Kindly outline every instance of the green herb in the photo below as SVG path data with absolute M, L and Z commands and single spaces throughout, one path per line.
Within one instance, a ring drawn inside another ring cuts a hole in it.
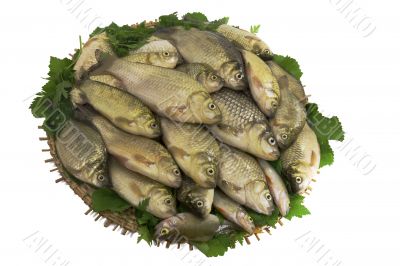
M 252 25 L 250 28 L 250 32 L 254 34 L 258 33 L 261 25 Z
M 288 213 L 285 217 L 286 219 L 290 220 L 294 217 L 302 218 L 303 216 L 311 214 L 309 210 L 303 205 L 304 197 L 300 195 L 296 194 L 290 196 L 290 209 Z
M 122 212 L 132 206 L 112 190 L 107 188 L 101 188 L 96 190 L 95 190 L 92 195 L 92 207 L 94 211 L 99 212 L 103 211 Z
M 273 61 L 274 61 L 287 72 L 297 79 L 299 81 L 302 75 L 303 74 L 297 61 L 294 59 L 288 56 L 276 55 L 276 53 L 273 57 Z
M 138 233 L 139 235 L 137 241 L 138 243 L 142 240 L 146 241 L 150 247 L 151 243 L 152 245 L 153 236 L 155 231 L 155 227 L 160 221 L 159 219 L 148 212 L 146 210 L 149 203 L 150 198 L 148 198 L 144 200 L 140 202 L 140 203 L 136 209 L 135 213 L 136 219 L 138 226 Z
M 146 26 L 144 21 L 135 27 L 127 25 L 119 26 L 113 22 L 108 26 L 104 28 L 96 28 L 92 34 L 90 35 L 91 37 L 100 33 L 105 32 L 107 35 L 110 44 L 116 54 L 121 57 L 127 55 L 130 50 L 135 50 L 139 48 L 146 43 L 146 40 L 154 33 L 155 29 Z
M 181 19 L 178 17 L 177 12 L 175 12 L 169 15 L 160 16 L 158 21 L 157 28 L 181 26 L 185 28 L 185 29 L 196 28 L 203 30 L 215 31 L 219 26 L 223 24 L 227 24 L 229 19 L 230 18 L 226 17 L 210 22 L 207 17 L 203 14 L 199 12 L 189 13 L 185 14 Z
M 274 227 L 278 221 L 279 217 L 279 212 L 276 208 L 271 215 L 267 215 L 258 213 L 250 209 L 246 209 L 251 218 L 252 217 L 254 224 L 258 227 L 269 226 Z
M 342 141 L 344 140 L 344 132 L 341 124 L 338 117 L 334 116 L 330 118 L 324 116 L 319 112 L 317 104 L 313 103 L 306 104 L 307 115 L 307 119 L 309 123 L 316 135 L 319 143 L 321 152 L 321 156 L 320 167 L 331 165 L 334 161 L 334 153 L 332 149 L 329 144 L 329 140 Z
M 36 96 L 30 106 L 31 111 L 34 117 L 39 118 L 45 118 L 43 125 L 46 132 L 50 135 L 54 135 L 72 115 L 72 105 L 69 99 L 69 93 L 74 83 L 73 60 L 66 58 L 60 59 L 52 56 L 50 59 L 47 83 L 42 88 L 41 92 L 37 93 Z
M 215 257 L 224 255 L 228 250 L 230 248 L 235 248 L 237 242 L 242 246 L 246 232 L 240 231 L 236 231 L 231 233 L 225 234 L 218 234 L 212 239 L 206 242 L 192 242 L 193 245 L 200 251 L 208 257 Z

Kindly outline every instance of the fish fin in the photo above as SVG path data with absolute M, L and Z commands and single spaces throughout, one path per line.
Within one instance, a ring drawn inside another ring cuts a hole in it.
M 88 100 L 84 92 L 76 87 L 72 89 L 70 93 L 70 98 L 72 103 L 75 108 L 77 108 L 77 105 L 82 105 L 87 103 L 88 101 Z
M 315 167 L 317 169 L 319 168 L 319 164 L 318 157 L 315 151 L 312 151 L 311 154 L 311 160 L 310 165 L 311 167 Z
M 189 156 L 189 154 L 184 151 L 184 150 L 174 146 L 172 146 L 167 149 L 170 151 L 173 155 L 174 153 L 174 156 L 183 158 Z
M 279 87 L 281 89 L 288 89 L 289 85 L 288 77 L 285 75 L 281 77 L 280 77 L 278 81 Z
M 243 37 L 246 39 L 251 40 L 258 40 L 256 41 L 260 40 L 260 39 L 254 36 L 247 35 Z
M 228 181 L 224 180 L 222 180 L 222 185 L 233 190 L 233 191 L 238 192 L 242 189 L 241 188 Z
M 93 75 L 111 74 L 109 70 L 110 68 L 118 58 L 118 57 L 115 56 L 104 52 L 99 49 L 98 48 L 95 52 L 95 56 L 97 60 L 99 63 L 95 65 L 89 69 L 90 74 Z
M 148 167 L 150 167 L 150 166 L 155 164 L 154 162 L 149 160 L 145 157 L 142 155 L 137 154 L 137 155 L 132 156 L 134 157 L 132 158 L 140 163 L 144 164 Z

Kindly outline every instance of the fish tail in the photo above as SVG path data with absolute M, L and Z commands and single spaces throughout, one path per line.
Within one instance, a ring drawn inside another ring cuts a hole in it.
M 93 76 L 107 74 L 111 74 L 110 71 L 111 68 L 117 59 L 119 58 L 115 56 L 104 52 L 98 49 L 95 52 L 95 56 L 98 62 L 98 63 L 91 68 L 87 74 Z
M 75 118 L 78 120 L 83 121 L 92 122 L 95 117 L 98 116 L 96 112 L 90 106 L 84 105 L 78 105 L 75 114 Z
M 280 78 L 279 78 L 278 82 L 280 90 L 281 89 L 288 89 L 289 85 L 288 77 L 285 75 L 283 76 Z
M 179 29 L 176 27 L 170 27 L 166 28 L 161 28 L 157 30 L 153 35 L 159 38 L 168 40 L 172 41 L 171 38 L 172 34 L 173 34 Z

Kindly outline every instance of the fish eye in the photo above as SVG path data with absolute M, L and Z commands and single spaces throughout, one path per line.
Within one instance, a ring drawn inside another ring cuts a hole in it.
M 215 110 L 216 109 L 216 105 L 214 103 L 210 103 L 209 102 L 208 107 L 210 110 Z
M 272 108 L 274 108 L 274 109 L 278 107 L 278 105 L 276 101 L 273 101 L 271 104 Z
M 211 77 L 210 77 L 212 81 L 218 80 L 216 79 L 219 78 L 215 75 L 211 75 Z
M 247 219 L 251 222 L 253 222 L 253 220 L 251 216 L 247 215 Z
M 242 80 L 244 76 L 241 72 L 240 72 L 236 74 L 235 77 L 237 80 Z
M 272 200 L 272 198 L 271 193 L 270 195 L 269 193 L 265 195 L 265 198 L 268 200 Z
M 197 201 L 196 205 L 198 205 L 196 206 L 200 208 L 203 207 L 204 203 L 201 201 Z
M 177 176 L 181 175 L 180 174 L 180 170 L 176 168 L 174 170 L 173 168 L 173 173 Z
M 100 175 L 96 178 L 101 182 L 105 180 L 105 176 L 104 175 Z
M 276 143 L 275 139 L 272 137 L 271 136 L 268 140 L 268 143 L 271 145 L 275 145 Z
M 167 57 L 171 54 L 169 52 L 165 51 L 161 54 L 164 56 Z
M 302 182 L 302 178 L 300 177 L 296 177 L 295 181 L 296 181 L 297 184 L 301 184 Z
M 210 175 L 214 175 L 215 174 L 215 170 L 212 168 L 208 168 L 207 170 L 207 174 Z
M 165 204 L 170 205 L 171 205 L 172 201 L 172 199 L 170 198 L 166 198 L 164 201 Z
M 281 135 L 281 137 L 284 141 L 285 140 L 288 138 L 288 135 L 284 133 L 284 134 Z
M 169 233 L 169 229 L 167 228 L 162 228 L 160 232 L 160 234 L 161 236 L 166 235 Z
M 153 122 L 150 124 L 150 127 L 154 129 L 158 127 L 157 123 Z
M 272 52 L 268 49 L 266 49 L 262 52 L 267 55 L 272 55 Z

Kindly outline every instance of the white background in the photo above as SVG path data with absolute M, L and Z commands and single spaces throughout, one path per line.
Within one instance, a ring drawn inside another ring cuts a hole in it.
M 125 265 L 144 264 L 199 265 L 204 256 L 197 252 L 187 253 L 188 247 L 180 251 L 151 247 L 144 243 L 136 244 L 136 239 L 122 236 L 85 215 L 86 207 L 65 185 L 53 183 L 58 174 L 48 172 L 52 166 L 43 162 L 50 156 L 39 151 L 46 145 L 37 138 L 44 135 L 37 127 L 40 121 L 33 119 L 28 109 L 32 96 L 43 85 L 50 55 L 64 57 L 78 46 L 78 35 L 85 39 L 96 24 L 102 22 L 106 25 L 113 21 L 121 24 L 138 22 L 174 12 L 203 11 L 212 19 L 229 16 L 232 24 L 247 28 L 255 24 L 262 24 L 259 35 L 269 43 L 275 53 L 291 55 L 300 62 L 304 75 L 302 79 L 312 102 L 317 102 L 325 114 L 334 114 L 339 116 L 347 133 L 350 148 L 360 147 L 357 154 L 353 159 L 336 145 L 336 164 L 322 170 L 311 196 L 306 199 L 306 204 L 313 214 L 303 219 L 295 219 L 274 230 L 272 236 L 263 234 L 259 243 L 252 237 L 250 246 L 245 245 L 230 251 L 223 257 L 204 260 L 202 265 L 236 265 L 240 263 L 248 265 L 332 265 L 337 259 L 343 265 L 398 265 L 399 239 L 399 197 L 400 177 L 398 169 L 400 128 L 399 123 L 399 26 L 398 7 L 394 1 L 354 1 L 352 9 L 359 7 L 360 12 L 369 16 L 358 29 L 353 27 L 357 20 L 352 22 L 336 9 L 348 1 L 343 0 L 281 1 L 193 1 L 189 0 L 149 1 L 103 1 L 85 0 L 81 9 L 75 12 L 67 10 L 78 0 L 40 1 L 3 1 L 0 8 L 1 34 L 1 138 L 0 265 L 52 265 L 57 256 L 68 261 L 70 265 Z M 89 15 L 98 14 L 101 18 L 88 29 L 85 21 L 76 18 L 83 9 L 92 8 Z M 366 38 L 361 26 L 366 27 L 368 21 L 372 21 L 375 31 Z M 47 240 L 47 253 L 43 248 L 36 251 L 40 238 Z M 377 167 L 369 174 L 362 168 L 369 162 Z M 319 242 L 313 248 L 309 242 L 314 239 Z M 46 262 L 46 258 L 56 251 L 54 257 Z M 328 251 L 327 255 L 317 262 Z

